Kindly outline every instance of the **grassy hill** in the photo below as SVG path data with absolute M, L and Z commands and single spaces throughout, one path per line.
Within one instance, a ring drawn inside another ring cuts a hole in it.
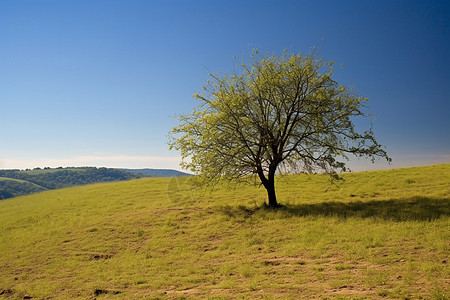
M 47 189 L 34 183 L 23 180 L 11 178 L 4 177 L 0 177 L 0 200 L 6 199 L 19 196 L 26 195 L 43 191 L 47 190 Z
M 222 299 L 232 298 L 297 299 L 450 299 L 449 249 L 450 245 L 450 164 L 426 167 L 344 174 L 344 180 L 331 185 L 326 175 L 300 175 L 277 178 L 278 200 L 287 207 L 276 211 L 264 208 L 265 190 L 250 186 L 222 187 L 214 191 L 192 188 L 188 178 L 146 178 L 122 182 L 106 183 L 49 191 L 0 202 L 0 298 L 69 299 L 168 299 L 199 298 Z
M 53 169 L 49 168 L 29 170 L 0 170 L 0 200 L 34 193 L 50 189 L 55 189 L 73 186 L 90 184 L 102 182 L 129 180 L 144 177 L 147 175 L 127 172 L 123 170 L 107 168 L 85 167 L 79 168 L 59 168 Z

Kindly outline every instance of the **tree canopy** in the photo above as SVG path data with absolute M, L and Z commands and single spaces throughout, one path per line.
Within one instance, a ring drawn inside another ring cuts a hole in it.
M 183 159 L 182 166 L 196 174 L 201 179 L 211 183 L 221 179 L 236 180 L 246 180 L 252 177 L 258 179 L 267 190 L 269 206 L 277 207 L 274 179 L 278 169 L 287 172 L 307 172 L 324 171 L 334 176 L 339 171 L 345 171 L 349 154 L 372 159 L 382 157 L 390 160 L 384 148 L 377 142 L 371 129 L 358 133 L 353 122 L 354 117 L 367 117 L 363 110 L 368 99 L 359 96 L 332 78 L 334 62 L 318 58 L 314 55 L 291 54 L 286 51 L 280 56 L 261 55 L 255 50 L 249 63 L 241 62 L 231 74 L 214 75 L 210 73 L 211 78 L 203 88 L 203 93 L 193 95 L 201 103 L 190 113 L 179 117 L 179 124 L 171 132 L 170 147 L 180 151 Z

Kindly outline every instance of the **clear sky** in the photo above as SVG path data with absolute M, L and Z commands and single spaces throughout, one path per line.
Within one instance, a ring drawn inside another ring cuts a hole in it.
M 344 85 L 353 86 L 358 94 L 370 99 L 368 112 L 377 114 L 373 128 L 379 143 L 385 144 L 394 164 L 355 161 L 350 164 L 356 170 L 374 169 L 443 163 L 450 163 L 450 1 L 295 1 L 273 0 L 209 1 L 65 0 L 0 0 L 0 168 L 21 168 L 72 166 L 94 166 L 140 168 L 178 168 L 179 153 L 168 150 L 166 135 L 177 122 L 174 115 L 189 113 L 197 103 L 191 96 L 202 89 L 210 72 L 231 72 L 235 63 L 233 56 L 241 57 L 255 49 L 280 55 L 285 48 L 291 52 L 308 53 L 312 47 L 318 47 L 322 58 L 336 60 L 335 79 Z

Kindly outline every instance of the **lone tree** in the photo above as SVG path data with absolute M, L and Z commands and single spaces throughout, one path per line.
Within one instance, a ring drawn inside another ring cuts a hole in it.
M 371 158 L 372 163 L 377 156 L 390 160 L 382 146 L 378 144 L 371 129 L 358 134 L 352 121 L 354 117 L 368 117 L 362 110 L 367 99 L 355 94 L 332 79 L 333 67 L 334 62 L 316 58 L 314 54 L 303 56 L 299 54 L 289 54 L 286 50 L 282 56 L 261 55 L 254 50 L 251 63 L 240 63 L 231 75 L 213 75 L 203 88 L 205 94 L 195 94 L 194 97 L 200 101 L 200 105 L 189 114 L 178 117 L 180 123 L 170 133 L 170 147 L 180 151 L 183 159 L 182 167 L 195 173 L 201 179 L 211 182 L 222 179 L 237 180 L 259 179 L 268 192 L 268 206 L 278 207 L 275 190 L 274 180 L 277 170 L 292 172 L 307 171 L 305 172 L 324 171 L 335 177 L 338 171 L 346 171 L 344 160 L 348 160 L 348 154 Z

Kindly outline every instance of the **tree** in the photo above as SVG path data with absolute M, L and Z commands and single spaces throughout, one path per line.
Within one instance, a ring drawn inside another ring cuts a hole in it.
M 306 172 L 324 171 L 333 176 L 337 176 L 337 171 L 346 171 L 345 162 L 348 158 L 348 154 L 371 158 L 373 162 L 376 157 L 383 157 L 390 161 L 384 147 L 378 144 L 371 129 L 358 134 L 352 121 L 356 117 L 368 117 L 363 111 L 367 99 L 359 96 L 332 79 L 334 62 L 316 58 L 314 54 L 303 56 L 299 54 L 290 54 L 286 51 L 280 56 L 261 55 L 254 50 L 251 62 L 239 64 L 231 75 L 224 74 L 219 76 L 210 74 L 211 78 L 203 88 L 205 94 L 193 94 L 201 103 L 190 114 L 179 116 L 179 124 L 169 133 L 171 149 L 180 150 L 182 157 L 182 167 L 196 173 L 200 179 L 210 183 L 221 179 L 236 180 L 259 179 L 260 183 L 267 189 L 269 207 L 277 207 L 274 179 L 277 171 L 291 172 L 308 171 Z

